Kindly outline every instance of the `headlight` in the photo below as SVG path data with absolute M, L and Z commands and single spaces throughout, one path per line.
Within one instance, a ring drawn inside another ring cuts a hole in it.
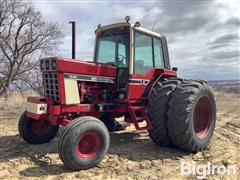
M 119 95 L 119 99 L 124 99 L 125 98 L 125 94 L 124 93 L 120 93 Z
M 49 70 L 49 62 L 50 61 L 46 60 L 46 65 L 45 66 L 46 70 Z
M 56 60 L 52 60 L 52 70 L 56 70 Z
M 44 62 L 46 62 L 42 60 L 41 62 L 40 60 L 40 69 L 43 70 L 44 70 Z

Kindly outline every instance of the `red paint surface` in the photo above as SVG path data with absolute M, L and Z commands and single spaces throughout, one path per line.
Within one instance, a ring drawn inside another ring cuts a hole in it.
M 135 103 L 137 103 L 144 99 L 145 101 L 148 97 L 143 97 L 143 94 L 146 87 L 151 90 L 154 85 L 160 77 L 176 76 L 176 72 L 171 70 L 165 69 L 160 69 L 152 68 L 144 74 L 134 74 L 130 75 L 126 74 L 130 79 L 139 80 L 147 80 L 150 82 L 147 84 L 128 84 L 128 91 L 127 95 L 125 99 L 121 100 L 115 97 L 109 102 L 99 98 L 102 92 L 102 87 L 107 88 L 114 94 L 116 87 L 115 83 L 102 85 L 104 83 L 94 82 L 79 82 L 78 85 L 80 97 L 80 102 L 84 101 L 83 96 L 88 93 L 97 96 L 94 100 L 89 103 L 72 105 L 66 105 L 66 101 L 64 83 L 64 73 L 81 74 L 97 76 L 111 77 L 116 78 L 117 71 L 116 67 L 111 66 L 97 63 L 63 58 L 57 56 L 56 60 L 60 97 L 59 103 L 54 104 L 53 100 L 49 98 L 39 97 L 29 97 L 27 101 L 34 103 L 46 103 L 48 108 L 48 115 L 38 115 L 28 112 L 28 116 L 34 119 L 49 119 L 50 122 L 55 125 L 59 124 L 63 125 L 67 125 L 73 118 L 78 116 L 89 115 L 97 117 L 100 117 L 102 112 L 97 111 L 95 108 L 95 103 L 105 104 L 114 103 L 117 105 L 112 109 L 106 111 L 110 113 L 115 117 L 119 117 L 129 111 L 129 106 L 131 106 Z M 151 128 L 151 124 L 147 124 L 149 125 L 145 129 Z M 138 123 L 135 118 L 133 122 Z
M 80 158 L 88 159 L 92 158 L 96 155 L 100 148 L 100 139 L 98 135 L 96 133 L 90 132 L 91 133 L 87 133 L 80 137 L 78 141 L 77 140 L 76 153 Z

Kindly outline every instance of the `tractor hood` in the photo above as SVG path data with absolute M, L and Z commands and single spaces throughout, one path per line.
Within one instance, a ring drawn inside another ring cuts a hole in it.
M 97 63 L 88 61 L 80 60 L 76 60 L 59 57 L 53 57 L 49 58 L 41 59 L 41 70 L 44 71 L 56 71 L 60 73 L 70 73 L 75 74 L 92 75 L 96 76 L 115 77 L 116 75 L 116 70 L 117 68 L 113 66 L 102 64 Z

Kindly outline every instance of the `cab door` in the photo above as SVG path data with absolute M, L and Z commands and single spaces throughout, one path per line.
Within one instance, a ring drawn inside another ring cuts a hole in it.
M 148 84 L 152 78 L 155 74 L 155 72 L 156 68 L 161 69 L 165 68 L 164 67 L 163 55 L 162 50 L 161 41 L 160 37 L 158 37 L 152 36 L 143 32 L 137 31 L 135 31 L 134 36 L 134 46 L 133 67 L 133 74 L 130 74 L 129 85 L 129 99 L 137 99 L 142 96 L 145 89 Z

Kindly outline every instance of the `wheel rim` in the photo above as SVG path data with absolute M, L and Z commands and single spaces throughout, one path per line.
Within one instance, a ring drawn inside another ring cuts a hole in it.
M 49 133 L 49 131 L 51 127 L 51 123 L 45 120 L 41 121 L 42 120 L 33 120 L 31 124 L 31 129 L 33 133 L 40 136 L 41 135 L 45 135 L 48 131 Z
M 211 103 L 208 97 L 207 96 L 203 96 L 198 100 L 194 110 L 193 120 L 194 128 L 195 135 L 199 138 L 202 139 L 206 137 L 208 133 L 211 119 Z
M 80 158 L 84 158 L 88 159 L 93 157 L 94 156 L 95 156 L 98 151 L 100 147 L 100 140 L 99 136 L 95 133 L 87 133 L 80 137 L 77 143 L 76 151 L 78 155 Z

